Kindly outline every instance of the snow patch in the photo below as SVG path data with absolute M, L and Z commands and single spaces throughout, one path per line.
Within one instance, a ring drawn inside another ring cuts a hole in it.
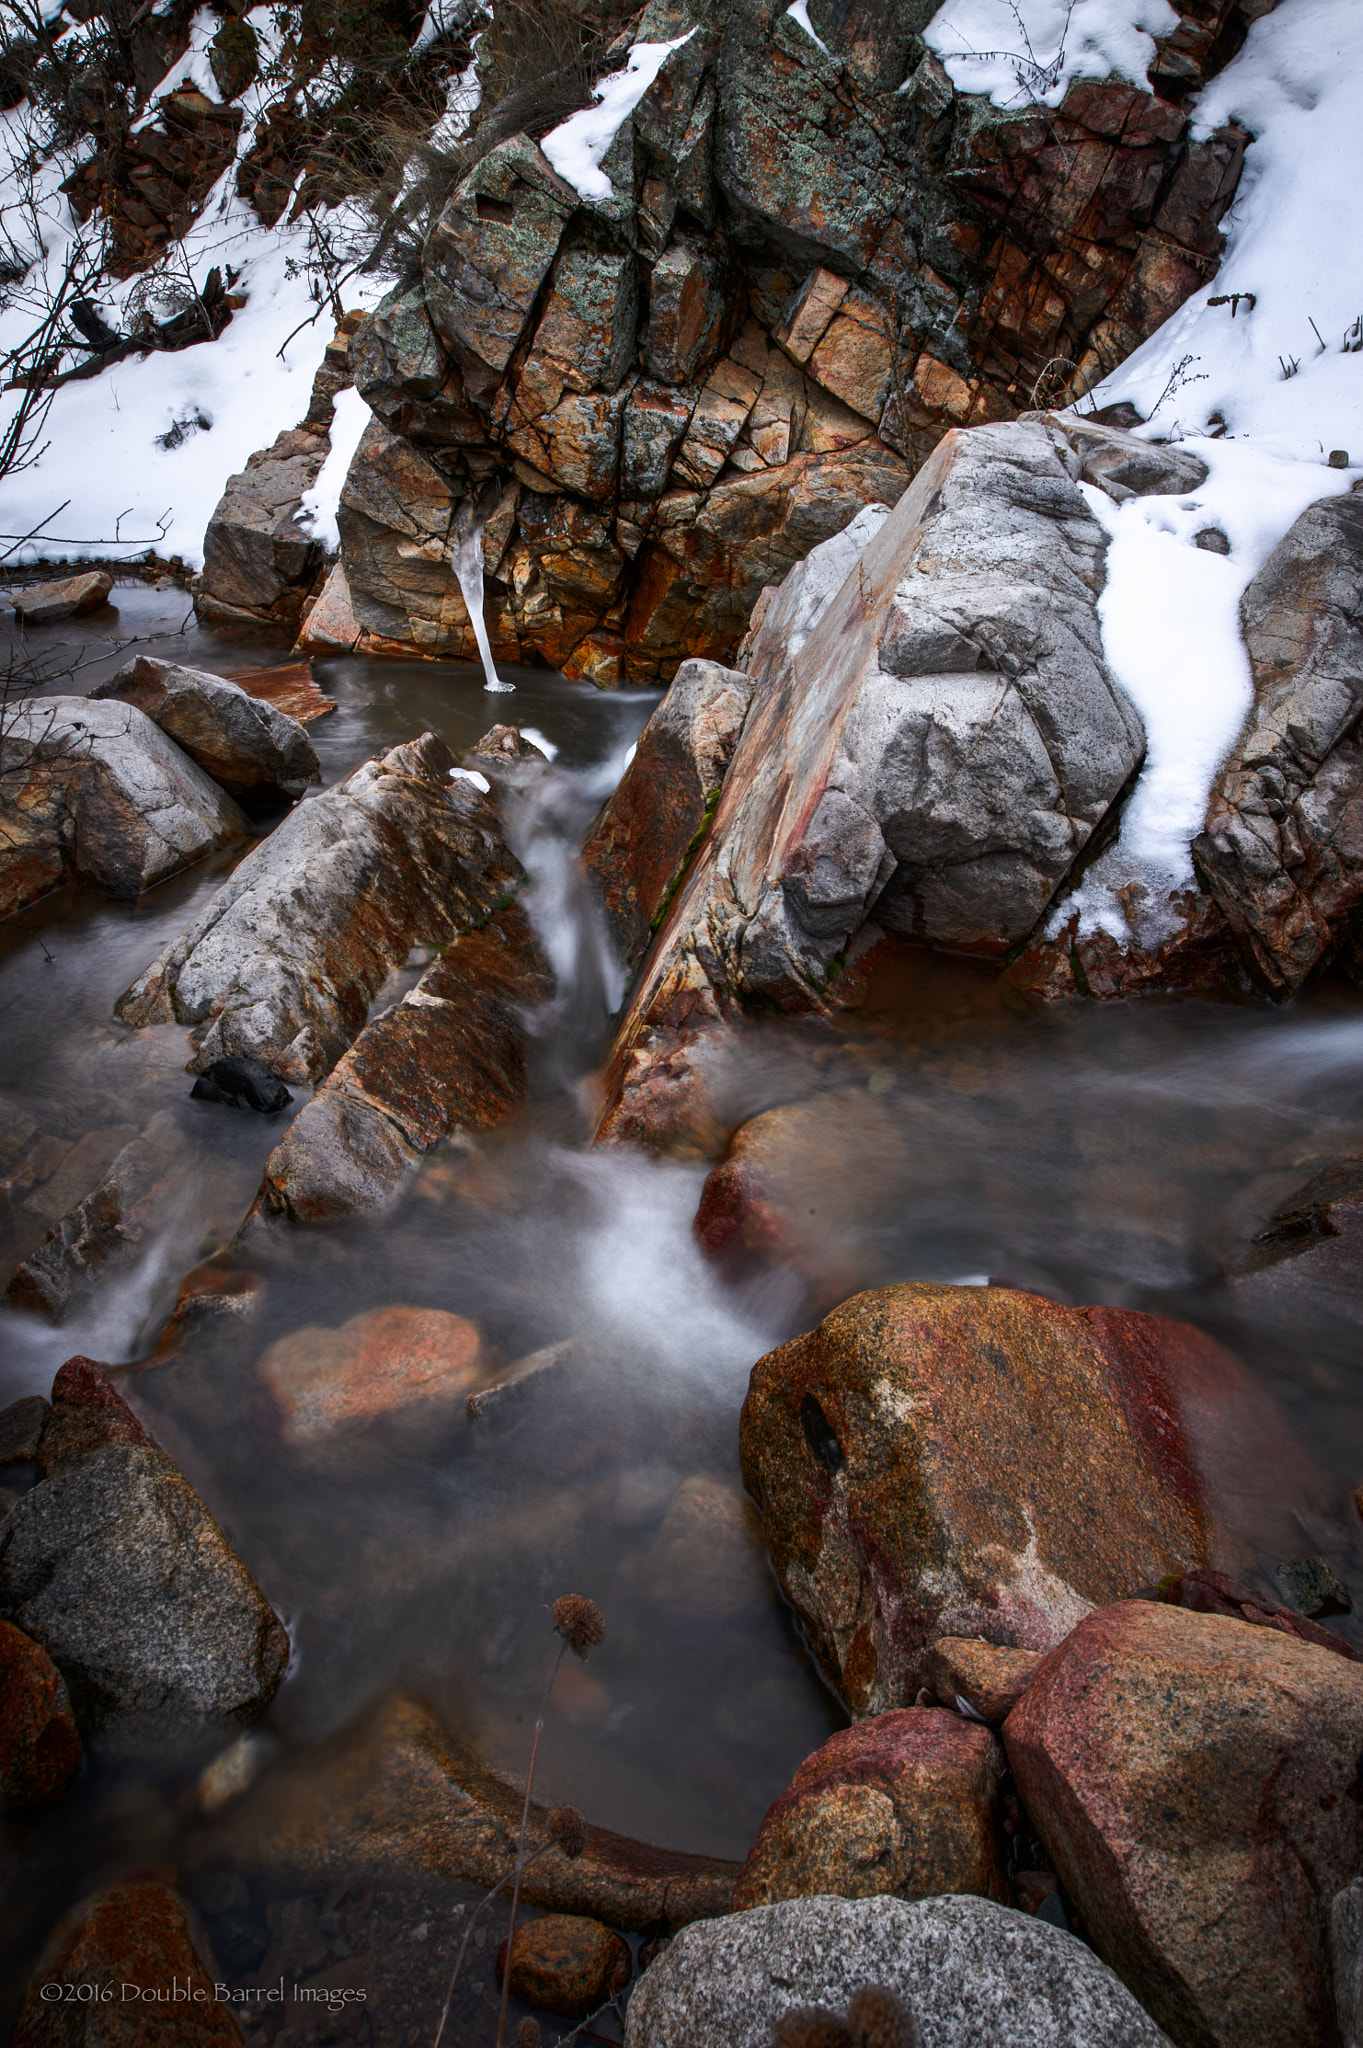
M 812 26 L 809 15 L 809 0 L 792 0 L 792 4 L 787 7 L 786 12 L 798 24 L 825 55 L 831 55 L 827 46 L 818 35 Z
M 300 521 L 330 554 L 340 549 L 338 521 L 339 502 L 345 480 L 363 434 L 373 417 L 369 407 L 352 385 L 338 392 L 334 404 L 334 419 L 330 434 L 330 450 L 313 488 L 303 494 Z
M 999 107 L 1015 108 L 1032 103 L 1058 106 L 1072 79 L 1119 77 L 1146 88 L 1157 36 L 1169 35 L 1181 20 L 1167 0 L 1015 0 L 945 0 L 925 31 L 924 40 L 945 67 L 958 91 L 989 96 Z
M 488 793 L 491 786 L 489 780 L 479 772 L 456 767 L 449 770 L 450 779 L 462 779 L 472 784 L 484 793 Z
M 694 28 L 681 37 L 663 43 L 636 43 L 631 47 L 625 68 L 602 79 L 594 88 L 595 105 L 575 113 L 544 137 L 540 147 L 552 167 L 587 200 L 607 200 L 614 196 L 611 181 L 599 168 L 617 133 L 652 84 L 670 52 L 687 43 L 696 32 Z

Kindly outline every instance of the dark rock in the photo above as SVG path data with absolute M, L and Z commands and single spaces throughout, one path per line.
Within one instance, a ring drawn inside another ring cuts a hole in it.
M 1175 2040 L 1263 2048 L 1324 2048 L 1338 2039 L 1329 1965 L 1329 1903 L 1358 1870 L 1363 1828 L 1354 1788 L 1363 1728 L 1363 1670 L 1269 1628 L 1132 1600 L 1091 1614 L 1045 1662 L 1005 1728 L 1005 1744 L 1028 1812 L 1097 1949 Z
M 391 292 L 358 328 L 350 343 L 350 366 L 356 389 L 389 432 L 438 447 L 479 443 L 484 423 L 468 402 L 460 374 L 445 352 L 431 323 L 422 290 Z
M 1363 1660 L 1352 1645 L 1322 1627 L 1302 1612 L 1292 1610 L 1255 1587 L 1248 1586 L 1219 1572 L 1200 1569 L 1161 1581 L 1158 1594 L 1163 1601 L 1195 1612 L 1209 1613 L 1244 1621 L 1247 1625 L 1271 1628 L 1355 1662 Z M 1332 1611 L 1346 1612 L 1351 1610 L 1346 1606 Z
M 237 798 L 264 800 L 300 797 L 305 788 L 322 780 L 313 746 L 299 722 L 231 680 L 143 655 L 122 667 L 114 677 L 94 688 L 92 698 L 136 705 L 219 785 Z
M 363 765 L 342 783 L 295 809 L 238 867 L 185 933 L 169 945 L 119 1001 L 116 1014 L 132 1025 L 174 1021 L 193 1025 L 194 1070 L 203 1071 L 224 1055 L 256 1058 L 283 1080 L 319 1082 L 364 1026 L 368 1006 L 387 976 L 417 944 L 439 947 L 483 920 L 523 878 L 490 805 L 467 780 L 450 780 L 453 756 L 433 734 L 427 734 Z
M 62 1676 L 44 1650 L 7 1621 L 0 1621 L 0 1803 L 6 1811 L 24 1813 L 45 1809 L 59 1802 L 80 1774 L 84 1753 Z
M 77 1355 L 62 1365 L 53 1383 L 51 1408 L 38 1453 L 38 1479 L 43 1482 L 64 1466 L 77 1464 L 98 1451 L 120 1445 L 155 1448 L 155 1442 L 107 1376 L 106 1370 L 99 1362 Z
M 249 1058 L 223 1056 L 198 1075 L 190 1092 L 192 1098 L 270 1114 L 278 1112 L 292 1104 L 292 1096 L 279 1080 L 260 1062 Z
M 151 2043 L 174 2041 L 176 2048 L 240 2048 L 241 2035 L 226 2005 L 216 1999 L 214 1983 L 195 1946 L 183 1905 L 168 1885 L 156 1878 L 142 1877 L 111 1887 L 79 1905 L 57 1928 L 37 1965 L 11 2038 L 16 2048 L 151 2048 Z M 53 1982 L 82 1987 L 71 2000 L 48 2001 L 42 1993 Z M 184 1995 L 171 2006 L 170 1996 L 177 1985 Z M 158 2003 L 139 1996 L 160 1992 Z
M 64 883 L 91 886 L 117 896 L 133 896 L 211 852 L 242 844 L 252 836 L 249 823 L 234 801 L 136 707 L 58 695 L 7 713 L 0 755 L 10 813 L 0 849 L 0 917 L 7 916 Z
M 637 968 L 702 831 L 712 814 L 751 702 L 753 684 L 744 676 L 709 662 L 685 662 L 640 736 L 636 753 L 584 844 L 583 860 L 601 895 L 613 944 L 628 968 Z
M 1326 1558 L 1318 1556 L 1308 1556 L 1284 1562 L 1278 1566 L 1277 1575 L 1292 1602 L 1301 1614 L 1313 1620 L 1319 1617 L 1352 1613 L 1353 1599 Z
M 904 2000 L 929 2048 L 983 2048 L 984 2043 L 1007 2042 L 1009 2048 L 1170 2048 L 1167 2040 L 1119 1980 L 1083 1943 L 1030 1917 L 979 1898 L 962 1896 L 907 1902 L 892 1898 L 791 1900 L 701 1923 L 682 1932 L 647 1971 L 631 1997 L 624 2038 L 631 2048 L 771 2048 L 776 2023 L 796 2006 L 809 2003 L 840 2013 L 866 1984 L 881 1984 Z
M 104 571 L 90 571 L 54 582 L 29 585 L 11 592 L 9 602 L 16 613 L 27 625 L 48 625 L 98 609 L 109 601 L 114 580 Z
M 1363 1316 L 1363 1161 L 1344 1159 L 1324 1168 L 1275 1211 L 1267 1228 L 1258 1235 L 1253 1250 L 1226 1273 L 1227 1290 L 1240 1313 L 1281 1323 L 1297 1322 L 1301 1317 L 1331 1314 L 1355 1321 Z
M 1007 1891 L 999 1855 L 999 1781 L 1004 1759 L 987 1729 L 931 1707 L 877 1714 L 833 1736 L 800 1766 L 791 1783 L 766 1814 L 735 1888 L 731 1910 L 740 1911 L 794 1897 L 894 1895 L 908 1899 L 967 1892 L 1006 1901 Z
M 511 1970 L 511 1993 L 522 2003 L 575 2021 L 585 2019 L 628 1985 L 633 1967 L 629 1949 L 620 1937 L 598 1921 L 575 1915 L 549 1915 L 517 1928 Z M 498 1949 L 496 1968 L 499 1983 L 505 1974 L 507 1942 Z
M 453 1132 L 489 1129 L 504 1120 L 526 1094 L 525 1015 L 553 993 L 552 974 L 522 909 L 512 902 L 479 929 L 464 932 L 448 944 L 403 1001 L 368 1025 L 295 1119 L 266 1163 L 261 1197 L 265 1212 L 307 1222 L 383 1208 L 395 1199 L 415 1174 L 424 1151 Z
M 175 1114 L 161 1111 L 144 1132 L 121 1149 L 97 1185 L 50 1228 L 43 1242 L 17 1269 L 8 1286 L 7 1299 L 17 1307 L 39 1313 L 58 1323 L 88 1299 L 91 1289 L 110 1276 L 130 1269 L 145 1252 L 148 1234 L 160 1224 L 182 1168 L 182 1143 Z
M 43 1397 L 34 1395 L 20 1398 L 0 1412 L 0 1467 L 32 1462 L 36 1457 L 40 1440 L 50 1412 L 50 1405 Z
M 1194 537 L 1194 543 L 1198 548 L 1227 557 L 1231 551 L 1229 539 L 1220 528 L 1207 527 L 1200 530 Z
M 758 1504 L 774 1566 L 828 1678 L 858 1714 L 910 1702 L 929 1673 L 932 1644 L 943 1635 L 981 1637 L 1008 1647 L 1044 1651 L 1062 1639 L 1089 1610 L 1235 1547 L 1223 1516 L 1266 1464 L 1281 1495 L 1291 1443 L 1278 1409 L 1236 1359 L 1189 1326 L 1122 1310 L 1068 1308 L 1006 1289 L 906 1285 L 860 1295 L 755 1366 L 742 1420 L 743 1479 Z M 1057 1416 L 1080 1416 L 1084 1427 L 1057 1427 Z

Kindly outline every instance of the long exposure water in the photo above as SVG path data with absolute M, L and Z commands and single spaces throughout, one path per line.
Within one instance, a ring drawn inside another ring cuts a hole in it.
M 587 1667 L 567 1666 L 554 1690 L 536 1786 L 601 1824 L 675 1848 L 738 1857 L 797 1764 L 845 1718 L 820 1683 L 776 1591 L 737 1471 L 737 1419 L 752 1362 L 851 1291 L 895 1279 L 1004 1280 L 1062 1296 L 1184 1315 L 1235 1346 L 1278 1396 L 1333 1501 L 1363 1477 L 1363 1376 L 1348 1302 L 1286 1328 L 1240 1315 L 1218 1278 L 1287 1197 L 1329 1159 L 1363 1155 L 1363 1000 L 1340 982 L 1289 1008 L 1189 1001 L 1039 1013 L 1003 999 L 990 970 L 926 956 L 903 958 L 837 1026 L 753 1025 L 718 1081 L 723 1121 L 797 1104 L 789 1174 L 801 1192 L 801 1271 L 717 1272 L 691 1230 L 707 1166 L 592 1148 L 592 1080 L 622 988 L 574 854 L 657 696 L 600 693 L 543 671 L 504 669 L 515 693 L 490 701 L 470 665 L 334 662 L 313 669 L 338 710 L 309 728 L 330 784 L 379 749 L 431 727 L 458 751 L 500 716 L 533 729 L 558 750 L 552 767 L 512 812 L 511 835 L 532 877 L 531 913 L 559 976 L 559 996 L 532 1022 L 531 1097 L 521 1113 L 475 1146 L 438 1146 L 403 1205 L 379 1220 L 271 1235 L 246 1255 L 262 1281 L 254 1317 L 207 1325 L 172 1355 L 150 1356 L 184 1271 L 233 1236 L 284 1123 L 188 1100 L 187 1033 L 170 1026 L 134 1034 L 112 1020 L 113 1000 L 216 888 L 231 862 L 207 862 L 130 904 L 62 893 L 0 928 L 0 1138 L 8 1158 L 48 1141 L 49 1179 L 15 1186 L 4 1228 L 7 1271 L 152 1117 L 173 1118 L 181 1173 L 140 1266 L 61 1327 L 0 1313 L 0 1403 L 39 1390 L 75 1351 L 125 1367 L 124 1392 L 205 1498 L 292 1633 L 294 1657 L 231 1811 L 269 1817 L 307 1762 L 401 1691 L 421 1697 L 495 1768 L 521 1773 L 553 1639 L 547 1608 L 563 1590 L 587 1592 L 605 1612 L 610 1633 Z M 131 1868 L 188 1869 L 212 1940 L 248 1925 L 235 1967 L 262 1968 L 299 1920 L 221 1871 L 197 1758 L 153 1767 L 97 1763 L 54 1816 L 14 1832 L 24 1869 L 0 1894 L 11 2006 L 42 1937 L 66 1903 Z M 259 1363 L 273 1347 L 387 1306 L 448 1310 L 477 1323 L 489 1354 L 509 1365 L 554 1344 L 571 1347 L 502 1421 L 397 1419 L 302 1448 L 284 1432 Z M 1329 1544 L 1332 1561 L 1363 1604 L 1363 1558 L 1346 1514 L 1307 1522 L 1285 1488 L 1245 1502 L 1242 1534 L 1266 1560 Z M 183 597 L 133 586 L 119 591 L 120 629 L 148 649 L 223 671 L 272 659 L 269 647 L 176 633 Z M 417 1963 L 449 1954 L 438 1929 L 397 1954 L 416 2003 L 388 2022 L 371 2006 L 363 2040 L 429 2041 L 438 2009 Z M 341 1888 L 312 1902 L 307 1940 L 348 1956 L 380 1907 Z M 78 689 L 117 665 L 89 633 Z M 479 2006 L 453 2038 L 487 2040 Z

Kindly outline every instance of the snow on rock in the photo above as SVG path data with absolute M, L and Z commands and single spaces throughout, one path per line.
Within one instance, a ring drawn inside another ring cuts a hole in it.
M 330 433 L 330 450 L 313 488 L 303 494 L 301 522 L 328 552 L 339 551 L 340 539 L 337 518 L 340 497 L 349 468 L 364 432 L 374 416 L 355 388 L 351 386 L 339 391 L 334 402 L 334 418 Z
M 946 0 L 930 23 L 923 37 L 960 91 L 988 95 L 998 106 L 1015 108 L 1034 102 L 1058 106 L 1071 79 L 1119 77 L 1146 88 L 1156 37 L 1170 34 L 1180 23 L 1168 0 L 1015 0 Z
M 599 167 L 622 125 L 653 83 L 668 55 L 691 39 L 695 29 L 669 42 L 633 44 L 625 68 L 600 80 L 594 89 L 595 104 L 574 114 L 545 136 L 540 146 L 549 163 L 584 199 L 603 200 L 614 196 L 611 181 Z
M 830 55 L 828 47 L 816 33 L 810 20 L 808 8 L 808 0 L 792 0 L 792 4 L 787 7 L 786 11 L 798 24 L 825 55 Z

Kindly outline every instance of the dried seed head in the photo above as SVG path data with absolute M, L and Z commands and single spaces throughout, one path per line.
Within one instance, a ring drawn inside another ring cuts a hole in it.
M 790 2010 L 778 2021 L 775 2032 L 773 2048 L 851 2048 L 851 2036 L 845 2023 L 837 2014 L 825 2008 L 807 2006 Z
M 519 2048 L 541 2048 L 542 2034 L 538 2022 L 529 2016 L 521 2020 L 518 2031 Z
M 847 2021 L 854 2048 L 921 2048 L 921 2037 L 912 2015 L 902 2000 L 885 1986 L 865 1986 L 855 1993 L 848 2007 Z
M 585 1660 L 589 1652 L 603 1641 L 607 1626 L 600 1610 L 590 1599 L 578 1594 L 568 1594 L 555 1601 L 553 1611 L 556 1627 L 578 1657 Z
M 588 1825 L 582 1813 L 570 1804 L 552 1809 L 549 1818 L 549 1834 L 563 1855 L 572 1861 L 581 1856 L 588 1845 Z

